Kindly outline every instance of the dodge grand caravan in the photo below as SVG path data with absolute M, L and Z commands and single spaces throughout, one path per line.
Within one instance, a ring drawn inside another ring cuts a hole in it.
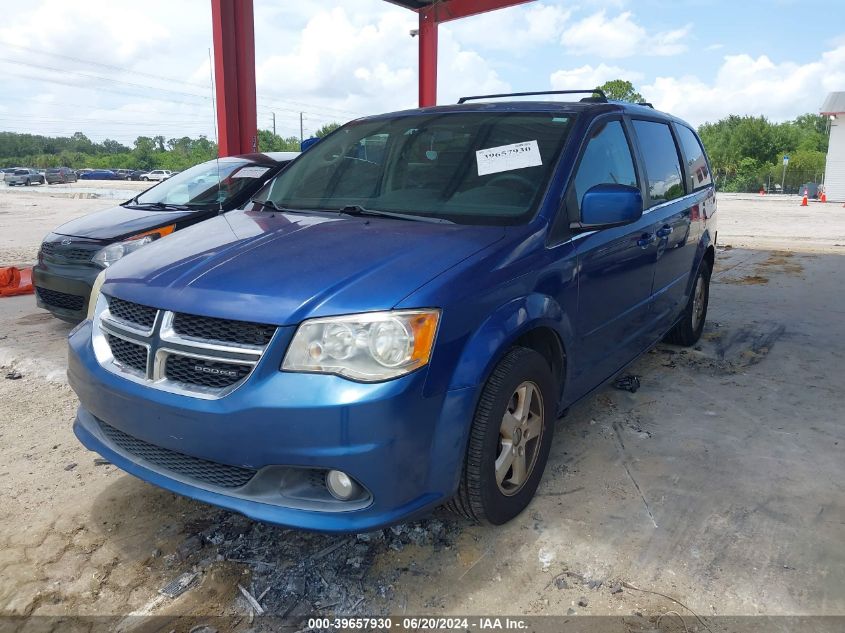
M 368 117 L 348 123 L 309 149 L 259 191 L 245 208 L 211 219 L 125 257 L 100 276 L 90 301 L 89 316 L 70 336 L 69 381 L 82 402 L 73 428 L 81 442 L 132 474 L 167 489 L 268 522 L 323 531 L 359 531 L 397 523 L 444 503 L 474 520 L 503 524 L 527 507 L 543 474 L 557 418 L 662 339 L 681 345 L 695 344 L 704 328 L 715 249 L 715 196 L 708 161 L 697 134 L 685 122 L 646 106 L 616 103 L 594 94 L 579 102 L 497 101 L 492 95 L 443 106 Z

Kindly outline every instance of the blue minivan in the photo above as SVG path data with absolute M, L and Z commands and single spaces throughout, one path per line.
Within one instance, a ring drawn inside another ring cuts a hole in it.
M 255 195 L 247 206 L 186 229 L 121 259 L 101 274 L 92 293 L 88 318 L 71 333 L 68 376 L 81 404 L 73 429 L 82 443 L 133 475 L 172 491 L 271 523 L 330 532 L 364 531 L 403 521 L 443 504 L 472 519 L 491 524 L 508 522 L 528 505 L 543 475 L 556 420 L 575 402 L 588 396 L 661 340 L 688 346 L 699 340 L 705 322 L 715 251 L 715 194 L 707 157 L 697 134 L 684 122 L 647 106 L 612 102 L 593 90 L 578 102 L 514 100 L 501 95 L 462 99 L 459 104 L 372 116 L 350 122 L 308 149 Z

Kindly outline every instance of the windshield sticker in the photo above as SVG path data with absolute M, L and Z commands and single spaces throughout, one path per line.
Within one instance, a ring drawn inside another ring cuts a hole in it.
M 264 175 L 270 168 L 264 167 L 259 167 L 253 166 L 251 167 L 245 167 L 232 175 L 232 178 L 258 178 Z
M 490 148 L 476 151 L 478 174 L 480 176 L 529 167 L 542 165 L 537 140 L 523 142 Z

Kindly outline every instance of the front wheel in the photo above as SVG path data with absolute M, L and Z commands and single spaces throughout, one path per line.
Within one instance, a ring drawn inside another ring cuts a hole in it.
M 664 338 L 665 342 L 672 344 L 684 346 L 692 346 L 699 340 L 704 329 L 709 301 L 709 285 L 712 272 L 709 263 L 705 260 L 701 261 L 691 294 L 680 320 Z
M 144 181 L 149 181 L 149 178 L 145 177 L 142 177 L 141 180 Z
M 495 525 L 503 524 L 517 516 L 531 501 L 541 480 L 552 442 L 556 404 L 554 375 L 545 358 L 532 349 L 514 346 L 496 366 L 484 387 L 473 420 L 458 492 L 448 505 L 451 510 L 472 520 Z

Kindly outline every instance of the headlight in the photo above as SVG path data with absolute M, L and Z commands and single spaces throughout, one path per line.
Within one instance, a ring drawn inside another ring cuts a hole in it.
M 126 240 L 109 245 L 98 251 L 92 259 L 93 262 L 105 268 L 111 265 L 126 255 L 157 239 L 173 232 L 175 225 L 170 225 L 142 233 L 131 237 Z
M 105 270 L 100 272 L 93 283 L 88 305 L 87 314 L 87 319 L 93 319 L 98 300 L 101 293 L 101 289 L 105 280 L 106 272 Z
M 296 331 L 282 364 L 284 371 L 334 374 L 364 382 L 377 382 L 399 377 L 429 363 L 440 315 L 439 310 L 404 310 L 360 314 L 337 317 L 314 319 L 303 322 Z

